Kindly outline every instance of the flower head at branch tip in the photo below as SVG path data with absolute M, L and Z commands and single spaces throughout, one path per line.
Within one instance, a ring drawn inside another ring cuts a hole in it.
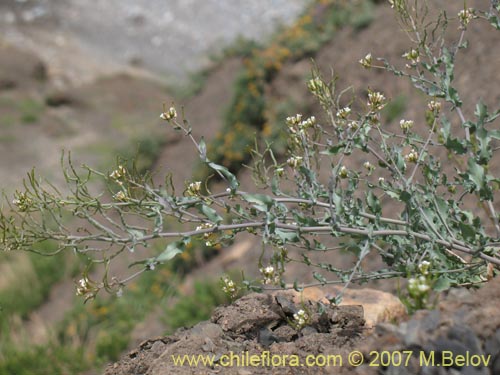
M 327 90 L 326 84 L 322 81 L 320 77 L 317 77 L 310 79 L 307 84 L 307 86 L 311 93 L 315 95 L 319 95 Z
M 407 67 L 411 67 L 417 65 L 418 61 L 419 63 L 420 61 L 419 51 L 415 49 L 411 49 L 411 50 L 403 54 L 402 57 L 409 61 L 410 65 L 407 65 Z
M 121 165 L 119 165 L 113 172 L 109 174 L 109 177 L 114 180 L 117 181 L 122 178 L 126 175 L 126 168 Z
M 413 127 L 414 123 L 412 120 L 408 120 L 402 119 L 400 122 L 400 127 L 403 131 L 407 132 L 408 131 Z
M 346 119 L 349 116 L 351 112 L 351 108 L 349 107 L 345 107 L 338 110 L 336 115 L 338 115 L 336 116 L 342 119 Z
M 294 156 L 287 159 L 287 163 L 291 168 L 296 169 L 296 168 L 301 166 L 303 162 L 303 157 L 299 156 Z
M 114 200 L 123 202 L 127 200 L 128 197 L 127 196 L 123 191 L 120 191 L 113 195 L 113 198 Z
M 210 223 L 204 223 L 196 227 L 195 231 L 201 231 L 201 230 L 214 228 L 214 224 Z M 207 246 L 212 246 L 212 244 L 208 240 L 212 237 L 214 233 L 212 232 L 205 232 L 203 235 L 204 239 L 208 241 L 206 242 L 209 242 L 209 244 L 206 243 Z
M 441 102 L 437 101 L 430 101 L 427 106 L 429 110 L 437 114 L 438 113 L 440 112 L 441 108 Z
M 33 204 L 33 200 L 25 193 L 20 192 L 16 192 L 13 200 L 12 203 L 13 204 L 18 207 L 19 211 L 23 212 L 28 211 Z
M 85 296 L 87 300 L 88 299 L 92 297 L 98 289 L 94 286 L 93 286 L 89 279 L 85 277 L 81 279 L 77 282 L 76 296 Z
M 347 128 L 352 131 L 353 131 L 357 130 L 359 126 L 357 122 L 356 121 L 352 121 L 348 123 Z
M 359 60 L 359 62 L 364 68 L 368 69 L 372 67 L 372 57 L 371 53 L 368 53 L 365 57 Z
M 475 11 L 473 8 L 462 9 L 458 14 L 458 18 L 461 24 L 460 29 L 465 29 L 472 19 L 476 18 Z
M 316 119 L 315 116 L 312 116 L 307 119 L 303 121 L 301 121 L 298 125 L 300 129 L 305 129 L 313 127 L 316 123 Z
M 414 149 L 412 149 L 409 153 L 404 156 L 405 161 L 409 162 L 413 162 L 413 163 L 417 162 L 419 156 L 418 152 Z
M 223 292 L 231 298 L 234 298 L 237 294 L 238 290 L 236 285 L 233 280 L 232 280 L 227 276 L 223 276 L 221 279 L 221 288 Z
M 259 270 L 263 277 L 263 283 L 266 284 L 278 284 L 280 281 L 280 277 L 279 272 L 277 272 L 273 266 L 266 266 L 268 267 L 260 268 Z
M 418 268 L 421 274 L 425 276 L 429 275 L 429 270 L 431 265 L 432 264 L 428 261 L 423 260 L 418 266 Z
M 305 310 L 301 309 L 298 312 L 293 315 L 294 321 L 298 329 L 302 329 L 308 322 L 309 320 L 309 316 Z
M 186 194 L 190 196 L 197 196 L 200 194 L 201 188 L 201 181 L 197 181 L 189 184 L 186 189 Z
M 373 171 L 376 167 L 368 161 L 366 161 L 363 163 L 363 167 L 369 171 Z
M 292 126 L 298 125 L 302 120 L 302 114 L 297 114 L 294 116 L 290 116 L 286 118 L 286 121 L 287 125 Z
M 383 109 L 386 104 L 386 99 L 384 95 L 382 93 L 378 92 L 370 91 L 369 89 L 368 96 L 368 105 L 373 112 L 377 112 Z
M 344 178 L 343 179 L 348 177 L 348 169 L 344 166 L 342 166 L 339 170 L 338 174 L 340 178 Z
M 177 116 L 177 112 L 174 106 L 171 107 L 167 110 L 169 111 L 165 111 L 159 115 L 162 120 L 169 121 L 176 118 Z

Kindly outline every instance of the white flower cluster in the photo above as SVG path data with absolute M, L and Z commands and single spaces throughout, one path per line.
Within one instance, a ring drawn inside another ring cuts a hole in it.
M 342 166 L 339 170 L 338 174 L 340 178 L 347 178 L 348 176 L 348 169 L 344 166 Z
M 165 112 L 161 113 L 160 117 L 162 120 L 169 121 L 177 117 L 177 112 L 175 108 L 176 107 L 171 107 L 167 110 L 169 111 L 163 111 Z
M 363 167 L 369 171 L 373 171 L 376 167 L 368 161 L 366 161 L 363 163 Z
M 303 118 L 302 114 L 297 114 L 294 116 L 290 116 L 286 118 L 286 122 L 288 126 L 292 129 L 293 129 L 292 132 L 296 132 L 295 131 L 294 127 L 298 127 L 300 129 L 306 129 L 311 127 L 315 125 L 316 124 L 316 120 L 315 116 L 311 116 L 308 118 L 304 120 L 301 119 Z
M 113 199 L 117 201 L 125 202 L 127 199 L 127 195 L 122 191 L 120 191 L 113 195 Z
M 349 116 L 351 112 L 351 108 L 349 107 L 345 107 L 338 110 L 336 115 L 338 115 L 336 116 L 342 119 L 346 119 Z
M 21 212 L 28 211 L 31 206 L 32 206 L 33 202 L 33 200 L 25 193 L 20 192 L 16 192 L 15 197 L 12 202 L 12 203 L 18 207 Z
M 410 293 L 418 295 L 424 294 L 430 290 L 430 285 L 429 285 L 426 277 L 422 275 L 417 278 L 410 278 L 408 282 L 408 288 L 410 292 Z
M 268 267 L 260 268 L 259 270 L 263 277 L 263 283 L 267 285 L 270 284 L 278 284 L 280 281 L 280 277 L 279 272 L 276 272 L 275 268 L 272 266 L 266 266 Z
M 460 28 L 465 29 L 472 19 L 476 18 L 475 11 L 473 8 L 467 8 L 469 9 L 464 9 L 459 12 L 458 14 L 458 18 L 461 24 Z
M 121 179 L 125 176 L 127 172 L 124 166 L 120 165 L 113 171 L 113 172 L 109 174 L 109 177 L 117 182 L 117 183 L 121 185 L 123 183 L 119 180 Z
M 215 245 L 215 243 L 213 243 L 209 240 L 215 236 L 213 232 L 207 232 L 203 234 L 203 238 L 204 238 L 206 242 L 205 244 L 209 247 Z M 215 226 L 211 223 L 204 223 L 196 227 L 196 231 L 199 231 L 205 229 L 213 228 Z
M 296 325 L 298 329 L 302 329 L 307 323 L 309 319 L 309 316 L 305 310 L 301 309 L 298 312 L 293 315 L 294 320 Z
M 408 65 L 407 66 L 408 68 L 416 65 L 420 60 L 420 58 L 419 51 L 415 49 L 411 49 L 411 50 L 403 54 L 402 57 L 403 57 L 411 63 Z
M 187 187 L 186 190 L 187 195 L 192 196 L 196 196 L 200 194 L 201 188 L 201 181 L 191 182 Z
M 369 91 L 368 96 L 368 105 L 371 109 L 372 111 L 377 112 L 383 109 L 386 104 L 386 99 L 384 95 L 382 93 L 378 92 Z
M 227 295 L 233 298 L 237 295 L 238 290 L 236 285 L 233 280 L 232 280 L 227 276 L 223 276 L 221 279 L 222 287 L 222 291 Z
M 372 57 L 371 53 L 368 53 L 365 57 L 359 60 L 359 62 L 363 67 L 367 69 L 371 68 L 372 64 Z
M 428 261 L 422 261 L 418 266 L 418 268 L 422 275 L 426 276 L 429 275 L 429 270 L 431 263 Z
M 410 130 L 413 126 L 415 121 L 402 119 L 400 122 L 400 126 L 402 130 L 406 132 Z
M 303 162 L 303 157 L 299 156 L 294 156 L 287 159 L 287 163 L 291 168 L 296 169 L 296 168 L 301 166 Z
M 325 92 L 327 88 L 325 84 L 321 79 L 320 77 L 316 77 L 308 81 L 307 86 L 311 93 L 316 94 L 314 95 L 319 95 L 323 92 Z
M 427 106 L 429 110 L 435 113 L 439 113 L 441 109 L 441 103 L 437 101 L 430 101 Z
M 413 162 L 413 163 L 417 162 L 419 156 L 418 152 L 414 149 L 410 149 L 412 150 L 407 154 L 404 157 L 405 161 L 409 162 Z
M 92 291 L 92 288 L 89 279 L 85 277 L 86 278 L 83 278 L 78 281 L 76 293 L 77 296 L 84 296 L 88 294 L 88 293 Z

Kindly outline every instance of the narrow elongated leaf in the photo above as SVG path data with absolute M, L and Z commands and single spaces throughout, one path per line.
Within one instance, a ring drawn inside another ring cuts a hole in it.
M 206 144 L 203 137 L 202 137 L 200 141 L 198 146 L 199 146 L 200 159 L 205 162 L 207 161 L 207 151 Z
M 235 176 L 225 167 L 212 162 L 207 162 L 208 166 L 214 170 L 219 172 L 226 178 L 229 183 L 231 190 L 235 190 L 239 187 L 239 183 Z
M 284 243 L 290 242 L 294 243 L 299 241 L 300 238 L 299 237 L 296 232 L 293 232 L 283 231 L 279 229 L 276 229 L 275 232 L 276 236 Z
M 217 211 L 208 206 L 204 204 L 200 204 L 197 209 L 204 215 L 212 222 L 217 224 L 221 222 L 222 222 L 223 218 L 217 213 Z
M 177 255 L 183 252 L 185 248 L 185 241 L 181 240 L 179 241 L 172 242 L 167 245 L 166 249 L 155 258 L 155 262 L 162 263 L 168 261 L 172 259 Z
M 260 211 L 265 212 L 269 211 L 269 210 L 273 205 L 276 202 L 270 196 L 262 194 L 248 194 L 244 193 L 246 194 L 242 194 L 242 198 L 246 201 L 253 204 L 253 207 Z

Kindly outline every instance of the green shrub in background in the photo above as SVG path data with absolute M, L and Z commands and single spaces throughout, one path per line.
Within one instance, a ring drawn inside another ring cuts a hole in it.
M 41 256 L 35 253 L 17 254 L 13 257 L 14 254 L 5 253 L 0 254 L 2 267 L 8 267 L 10 272 L 17 280 L 9 280 L 9 285 L 0 291 L 0 322 L 14 315 L 24 318 L 34 309 L 45 301 L 53 285 L 60 280 L 66 275 L 66 270 L 71 269 L 71 265 L 64 253 L 58 256 Z M 36 247 L 37 251 L 44 254 L 52 252 L 56 247 L 52 244 L 47 242 L 41 244 Z
M 169 327 L 171 332 L 180 327 L 190 327 L 201 321 L 209 319 L 215 307 L 222 305 L 226 303 L 230 302 L 225 293 L 221 290 L 219 281 L 203 280 L 199 280 L 194 282 L 194 293 L 188 296 L 184 296 L 172 307 L 167 310 L 164 319 L 165 324 Z
M 277 34 L 269 44 L 262 48 L 257 47 L 247 52 L 248 57 L 244 58 L 244 68 L 235 82 L 235 92 L 231 103 L 227 109 L 223 127 L 216 137 L 208 146 L 208 155 L 211 160 L 228 168 L 233 172 L 238 171 L 244 163 L 249 161 L 250 151 L 253 146 L 255 137 L 263 137 L 276 147 L 275 151 L 284 151 L 278 144 L 286 142 L 286 135 L 281 126 L 285 118 L 272 104 L 272 100 L 266 92 L 265 88 L 288 61 L 293 61 L 315 54 L 323 44 L 332 39 L 337 30 L 346 25 L 352 25 L 356 28 L 361 28 L 367 25 L 372 19 L 373 3 L 369 0 L 344 1 L 334 0 L 319 0 L 313 2 L 300 18 L 290 27 Z M 196 175 L 203 179 L 208 171 L 197 170 Z

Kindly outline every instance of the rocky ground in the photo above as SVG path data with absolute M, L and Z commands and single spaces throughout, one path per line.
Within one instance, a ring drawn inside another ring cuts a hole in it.
M 268 35 L 280 24 L 289 24 L 302 10 L 308 0 L 255 0 L 250 2 L 243 0 L 226 1 L 222 0 L 195 1 L 191 0 L 150 1 L 120 0 L 97 0 L 90 3 L 73 0 L 13 0 L 0 2 L 0 31 L 2 38 L 11 43 L 20 45 L 42 56 L 49 64 L 51 73 L 64 82 L 72 84 L 92 81 L 96 76 L 122 71 L 128 67 L 147 73 L 153 72 L 156 77 L 164 82 L 180 84 L 185 83 L 188 74 L 209 65 L 211 56 L 219 54 L 222 48 L 239 37 L 261 39 Z
M 404 321 L 404 314 L 392 312 L 392 316 L 379 317 L 379 321 L 386 319 L 374 327 L 365 323 L 362 305 L 349 305 L 333 306 L 304 298 L 300 299 L 292 293 L 282 292 L 274 294 L 250 294 L 236 301 L 229 306 L 216 308 L 210 321 L 203 322 L 190 329 L 180 329 L 174 335 L 147 340 L 116 363 L 106 369 L 105 375 L 230 374 L 238 375 L 261 374 L 419 374 L 439 375 L 444 374 L 494 375 L 500 373 L 500 278 L 496 278 L 476 293 L 463 289 L 455 290 L 444 299 L 435 310 L 419 311 L 409 320 Z M 200 355 L 213 358 L 213 365 L 176 365 L 173 358 L 196 357 Z M 330 362 L 330 366 L 304 366 L 307 355 L 318 356 L 337 355 L 337 362 Z M 264 361 L 264 365 L 251 366 L 246 353 L 261 358 L 263 352 L 267 352 L 277 366 L 273 366 Z M 308 311 L 309 317 L 307 325 L 301 329 L 293 325 L 295 315 L 300 310 Z M 244 365 L 226 366 L 230 363 L 226 356 L 231 352 L 237 354 Z M 279 366 L 279 362 L 288 359 L 288 366 Z M 365 290 L 365 297 L 373 294 L 372 290 Z M 391 303 L 382 298 L 379 303 Z M 391 310 L 397 309 L 397 304 L 392 304 Z M 298 356 L 297 362 L 291 362 L 294 356 Z

